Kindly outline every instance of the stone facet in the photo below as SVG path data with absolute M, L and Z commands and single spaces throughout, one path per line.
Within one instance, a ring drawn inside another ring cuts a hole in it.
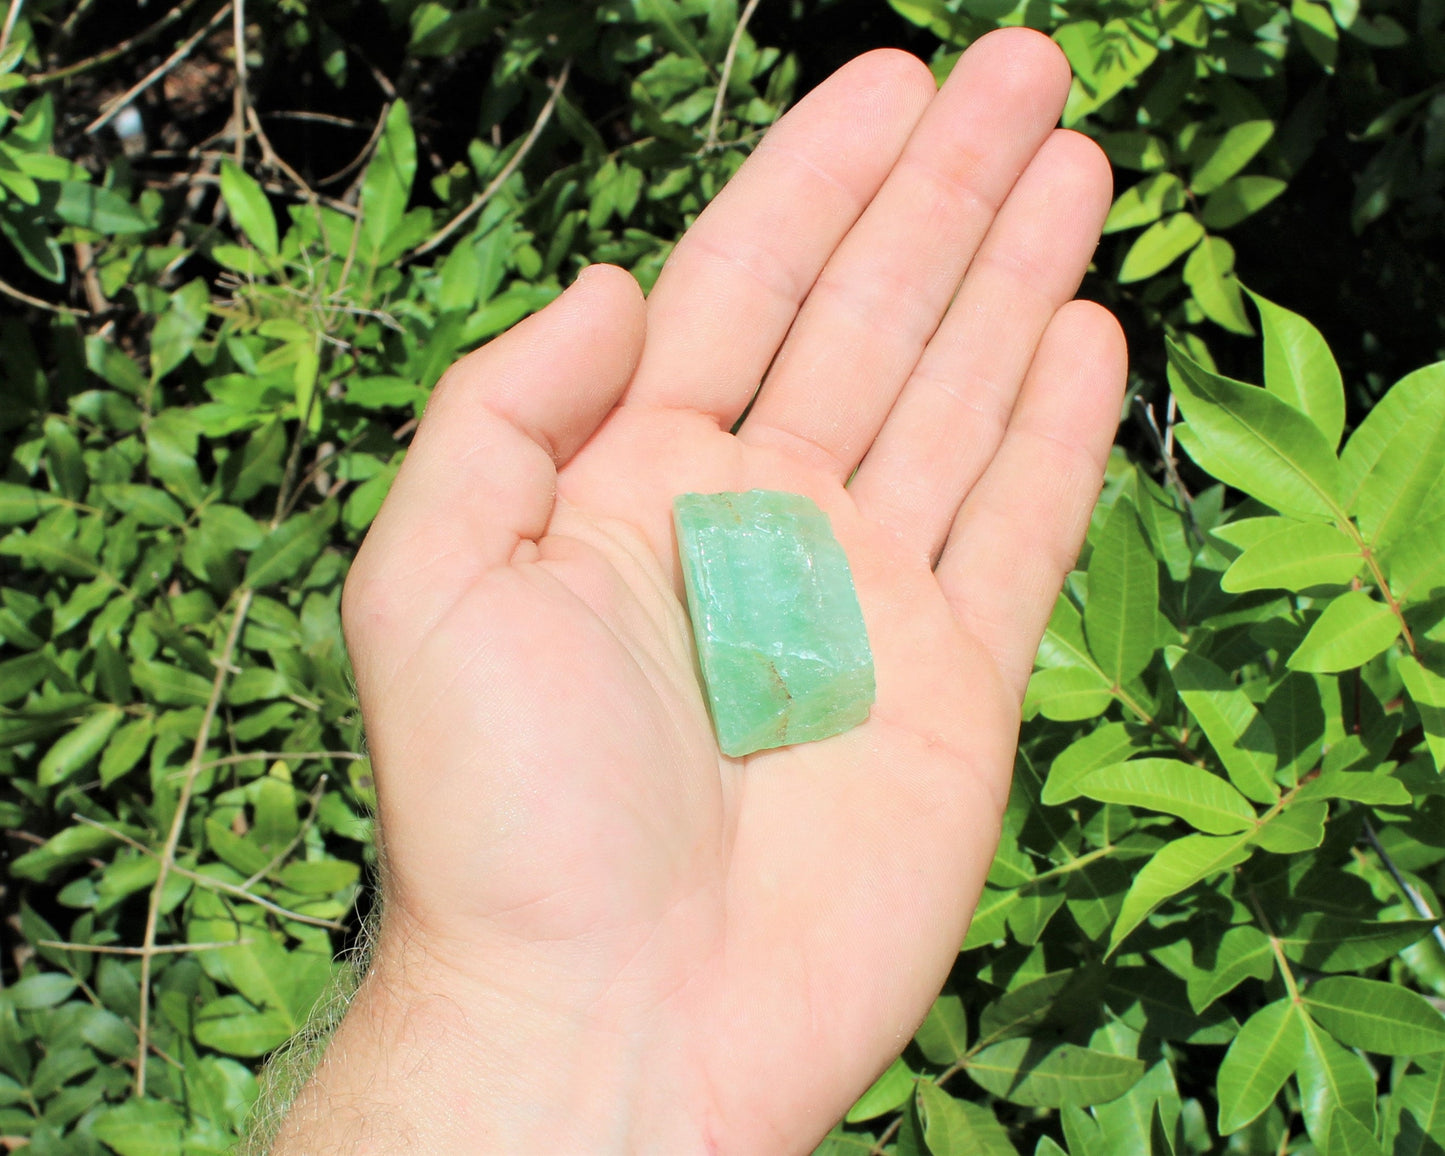
M 674 515 L 687 599 L 704 681 L 720 747 L 730 756 L 833 736 L 864 721 L 876 696 L 871 652 L 848 561 L 825 514 L 807 497 L 778 491 L 753 490 L 745 492 L 679 495 L 674 501 Z

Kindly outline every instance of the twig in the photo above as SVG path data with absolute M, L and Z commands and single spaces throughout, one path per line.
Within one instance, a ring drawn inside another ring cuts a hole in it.
M 180 174 L 173 179 L 148 181 L 146 186 L 163 189 L 172 188 L 179 184 L 193 185 L 198 183 L 208 185 L 219 185 L 219 178 L 205 173 L 191 174 Z M 276 181 L 263 180 L 259 182 L 265 191 L 302 200 L 307 200 L 305 193 Z M 354 218 L 357 214 L 356 208 L 334 198 L 317 196 L 317 202 L 346 216 Z
M 0 278 L 0 293 L 26 304 L 47 311 L 68 316 L 83 317 L 94 316 L 88 311 L 55 304 L 30 295 L 14 287 Z
M 708 126 L 707 135 L 701 151 L 706 153 L 718 148 L 718 135 L 727 89 L 741 39 L 748 23 L 758 7 L 760 0 L 749 0 L 739 18 L 726 53 Z
M 189 880 L 202 887 L 247 901 L 284 919 L 333 930 L 346 930 L 346 925 L 340 922 L 293 911 L 233 884 L 173 863 L 169 873 Z M 76 821 L 100 829 L 126 845 L 148 856 L 159 857 L 156 851 L 121 831 L 80 814 L 75 814 L 71 817 Z
M 239 885 L 243 890 L 247 890 L 266 876 L 288 857 L 305 836 L 315 819 L 321 797 L 327 784 L 327 776 L 322 774 L 312 791 L 309 800 L 309 808 L 307 816 L 298 826 L 298 830 L 289 842 L 260 870 L 256 872 Z
M 43 73 L 35 74 L 28 78 L 28 84 L 37 85 L 66 78 L 105 64 L 160 34 L 164 29 L 177 21 L 199 2 L 199 0 L 184 0 L 154 24 L 124 41 L 93 56 L 72 64 Z M 83 3 L 60 30 L 63 36 L 69 35 L 72 23 L 89 4 Z
M 257 760 L 277 759 L 299 761 L 308 761 L 326 758 L 356 761 L 365 761 L 367 756 L 353 752 L 345 751 L 319 750 L 302 752 L 274 752 L 270 751 L 238 754 L 206 761 L 201 764 L 201 770 Z
M 111 121 L 117 114 L 189 55 L 232 8 L 232 2 L 228 0 L 209 21 L 190 37 L 164 61 L 124 94 L 107 104 L 105 111 L 85 128 L 85 134 L 94 134 Z
M 1445 950 L 1445 931 L 1438 922 L 1440 917 L 1433 913 L 1418 889 L 1407 881 L 1380 841 L 1371 823 L 1366 819 L 1362 825 L 1367 839 L 1383 864 L 1414 910 L 1423 919 L 1437 921 L 1432 933 L 1442 950 Z
M 93 314 L 100 315 L 108 311 L 110 304 L 104 294 L 96 267 L 94 249 L 88 241 L 76 240 L 74 246 L 77 262 L 81 272 L 87 300 Z
M 240 595 L 221 654 L 216 663 L 216 671 L 211 690 L 192 749 L 189 773 L 183 782 L 168 834 L 161 853 L 158 876 L 151 889 L 140 959 L 138 1032 L 139 1036 L 136 1085 L 136 1097 L 143 1098 L 145 1094 L 147 1045 L 149 1028 L 150 977 L 164 886 L 172 869 L 203 755 L 219 705 L 240 633 L 254 596 L 250 589 L 244 589 Z
M 270 119 L 290 120 L 328 124 L 360 130 L 366 127 L 363 122 L 331 114 L 304 110 L 277 110 L 259 114 Z
M 138 956 L 144 954 L 145 948 L 122 945 L 98 945 L 43 939 L 36 941 L 36 946 L 71 951 L 113 955 Z M 152 954 L 177 954 L 192 951 L 213 950 L 249 944 L 253 940 L 247 939 L 238 940 L 160 945 L 152 947 Z
M 347 176 L 367 161 L 380 139 L 393 104 L 389 102 L 383 106 L 367 141 L 355 158 L 341 169 L 317 180 L 318 185 L 328 185 Z
M 563 65 L 557 77 L 551 84 L 552 91 L 527 135 L 511 158 L 499 173 L 472 201 L 432 238 L 411 251 L 404 260 L 412 260 L 425 255 L 443 244 L 482 209 L 516 170 L 532 147 L 549 121 L 568 79 L 571 63 L 570 57 Z
M 0 27 L 0 53 L 3 53 L 8 45 L 13 29 L 18 19 L 23 6 L 24 0 L 11 0 L 3 27 Z

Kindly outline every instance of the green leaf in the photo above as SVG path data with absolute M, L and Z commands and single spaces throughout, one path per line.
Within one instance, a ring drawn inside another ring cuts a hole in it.
M 417 165 L 416 143 L 407 106 L 402 100 L 396 100 L 390 106 L 379 142 L 364 179 L 361 192 L 362 222 L 360 228 L 361 249 L 373 266 L 379 264 L 388 241 L 400 229 L 410 195 Z
M 284 887 L 301 894 L 331 895 L 354 885 L 359 879 L 360 869 L 357 864 L 348 860 L 326 859 L 325 860 L 294 862 L 283 867 L 279 873 L 279 880 Z
M 1197 196 L 1203 196 L 1212 192 L 1247 165 L 1272 137 L 1274 132 L 1274 122 L 1267 120 L 1250 120 L 1233 125 L 1206 153 L 1196 167 L 1190 182 L 1190 189 Z
M 1391 1120 L 1399 1123 L 1391 1156 L 1438 1156 L 1445 1147 L 1445 1056 L 1435 1055 L 1413 1058 L 1413 1064 L 1419 1071 L 1412 1071 L 1396 1083 L 1390 1101 Z
M 1327 73 L 1333 72 L 1338 55 L 1338 33 L 1334 17 L 1326 5 L 1306 0 L 1292 0 L 1291 11 L 1294 29 L 1303 45 Z
M 1031 1107 L 1087 1106 L 1112 1100 L 1128 1091 L 1144 1073 L 1145 1065 L 1140 1060 L 1067 1044 L 1054 1044 L 1018 1037 L 989 1046 L 970 1057 L 964 1068 L 972 1079 L 990 1093 L 1016 1104 Z
M 55 186 L 54 203 L 49 207 L 57 218 L 69 224 L 79 226 L 104 235 L 123 235 L 145 232 L 152 227 L 151 223 L 135 209 L 127 199 L 115 191 L 83 181 L 61 181 Z
M 1421 719 L 1427 745 L 1438 772 L 1445 773 L 1445 678 L 1425 668 L 1412 656 L 1403 656 L 1398 665 L 1399 673 Z
M 194 1034 L 197 1042 L 227 1054 L 246 1057 L 262 1056 L 286 1041 L 293 1033 L 293 1021 L 288 1013 L 275 1009 L 256 1009 L 240 996 L 225 996 L 214 1000 L 200 1008 L 195 1017 Z
M 967 1019 L 962 1000 L 957 995 L 943 994 L 936 999 L 923 1023 L 915 1034 L 914 1039 L 924 1056 L 932 1063 L 947 1067 L 957 1061 L 966 1052 L 968 1037 Z
M 1301 1010 L 1296 1010 L 1304 1031 L 1304 1048 L 1297 1075 L 1300 1089 L 1301 1109 L 1310 1135 L 1317 1140 L 1330 1136 L 1332 1117 L 1338 1109 L 1373 1129 L 1376 1117 L 1376 1079 L 1367 1062 L 1357 1054 L 1342 1047 Z
M 1310 519 L 1342 521 L 1340 466 L 1324 436 L 1311 419 L 1264 390 L 1213 374 L 1193 361 L 1181 347 L 1169 341 L 1170 380 L 1190 429 L 1188 449 L 1202 467 L 1225 483 L 1238 488 L 1279 511 Z
M 57 972 L 45 972 L 19 980 L 6 990 L 1 998 L 16 1010 L 33 1011 L 55 1007 L 69 998 L 79 986 L 75 977 Z
M 256 248 L 269 257 L 276 257 L 279 252 L 279 239 L 275 217 L 265 193 L 259 184 L 230 159 L 222 159 L 220 174 L 221 192 L 232 219 Z
M 128 723 L 118 731 L 105 747 L 100 760 L 99 773 L 102 787 L 106 787 L 133 768 L 145 754 L 153 737 L 154 722 L 152 717 L 146 716 Z
M 324 507 L 309 514 L 294 516 L 281 524 L 263 540 L 248 559 L 244 577 L 244 584 L 253 589 L 259 589 L 293 578 L 314 561 L 327 542 L 334 514 L 330 508 Z
M 1254 331 L 1245 312 L 1241 287 L 1234 274 L 1235 254 L 1233 247 L 1222 238 L 1205 236 L 1190 254 L 1183 271 L 1184 280 L 1204 315 L 1228 331 L 1244 335 L 1252 335 Z
M 1155 651 L 1158 564 L 1140 525 L 1133 504 L 1120 497 L 1109 512 L 1089 562 L 1090 592 L 1083 614 L 1084 631 L 1091 654 L 1114 686 L 1122 686 L 1137 677 L 1147 666 Z
M 1306 319 L 1269 301 L 1253 291 L 1248 292 L 1260 315 L 1263 336 L 1265 389 L 1312 419 L 1331 447 L 1338 445 L 1345 418 L 1345 399 L 1342 378 L 1332 353 L 1319 331 Z
M 1288 186 L 1288 182 L 1278 178 L 1256 175 L 1242 175 L 1231 178 L 1208 196 L 1201 214 L 1202 223 L 1209 230 L 1221 230 L 1233 227 L 1254 214 L 1277 198 Z
M 1328 770 L 1303 785 L 1295 796 L 1297 803 L 1312 799 L 1337 798 L 1374 805 L 1408 805 L 1412 799 L 1411 793 L 1402 782 L 1386 773 Z
M 17 484 L 0 482 L 0 525 L 20 525 L 33 521 L 46 511 L 63 503 L 57 497 L 45 491 Z
M 1445 589 L 1445 512 L 1442 515 L 1420 523 L 1415 532 L 1392 543 L 1385 562 L 1389 587 L 1399 603 L 1426 601 Z
M 1072 721 L 1093 718 L 1104 712 L 1113 700 L 1107 678 L 1096 670 L 1074 667 L 1056 667 L 1034 672 L 1029 682 L 1024 703 L 1025 718 L 1039 712 L 1046 718 L 1058 721 Z
M 107 503 L 120 512 L 135 518 L 140 525 L 150 527 L 169 526 L 179 528 L 185 525 L 187 516 L 176 501 L 163 491 L 150 486 L 122 483 L 99 487 L 101 493 Z
M 1328 810 L 1327 802 L 1321 799 L 1309 802 L 1296 801 L 1267 820 L 1255 833 L 1253 841 L 1265 850 L 1279 854 L 1293 854 L 1318 847 L 1323 841 Z
M 40 787 L 51 787 L 77 774 L 98 755 L 125 715 L 119 707 L 106 704 L 89 714 L 85 719 L 55 742 L 41 760 L 36 773 L 36 781 Z
M 1324 1149 L 1332 1156 L 1385 1156 L 1384 1150 L 1372 1131 L 1347 1112 L 1337 1112 L 1329 1117 L 1328 1139 Z
M 919 1081 L 915 1101 L 923 1128 L 925 1142 L 931 1156 L 1016 1156 L 1016 1150 L 991 1110 L 982 1105 L 956 1099 L 930 1081 Z
M 1271 730 L 1251 701 L 1223 670 L 1208 660 L 1177 647 L 1168 647 L 1165 652 L 1173 683 L 1183 703 L 1203 731 L 1234 785 L 1249 799 L 1267 805 L 1274 803 L 1281 795 L 1273 776 L 1276 762 L 1275 740 Z
M 1445 501 L 1445 362 L 1413 373 L 1392 388 L 1379 405 L 1389 405 L 1389 412 L 1367 431 L 1369 438 L 1386 437 L 1387 441 L 1360 480 L 1354 507 L 1361 529 L 1377 554 L 1386 555 L 1394 544 L 1412 536 L 1423 516 L 1436 515 Z M 1393 400 L 1397 394 L 1409 406 L 1408 417 L 1398 414 Z M 1349 454 L 1360 434 L 1358 430 L 1346 450 L 1350 469 L 1359 464 Z M 1368 417 L 1359 430 L 1366 430 Z M 1399 420 L 1392 429 L 1392 418 Z M 1368 449 L 1369 440 L 1360 449 Z
M 853 1123 L 875 1118 L 893 1111 L 905 1103 L 913 1091 L 916 1076 L 900 1056 L 888 1067 L 850 1109 L 845 1118 L 846 1122 Z
M 156 382 L 181 364 L 192 351 L 205 328 L 210 301 L 209 290 L 205 282 L 199 279 L 194 279 L 172 294 L 167 308 L 156 323 L 151 336 L 151 381 Z
M 1093 772 L 1080 782 L 1078 791 L 1085 796 L 1103 802 L 1124 804 L 1172 814 L 1207 834 L 1231 834 L 1252 829 L 1258 821 L 1256 813 L 1245 797 L 1221 778 L 1200 767 L 1174 759 L 1162 758 L 1143 758 L 1116 764 Z
M 1362 531 L 1373 543 L 1383 523 L 1395 524 L 1400 515 L 1399 507 L 1421 499 L 1416 508 L 1422 508 L 1426 494 L 1419 491 L 1419 482 L 1411 476 L 1416 464 L 1408 460 L 1413 447 L 1415 455 L 1438 440 L 1436 435 L 1422 437 L 1421 431 L 1436 431 L 1445 423 L 1445 363 L 1436 363 L 1406 375 L 1383 395 L 1352 434 L 1340 456 L 1344 501 L 1358 517 Z M 1365 482 L 1378 471 L 1382 476 L 1366 497 Z M 1426 491 L 1440 497 L 1445 490 L 1445 480 Z
M 1316 1021 L 1346 1046 L 1386 1055 L 1413 1055 L 1445 1051 L 1445 1019 L 1423 996 L 1394 984 L 1351 976 L 1334 976 L 1315 981 L 1303 994 L 1303 1004 Z
M 1187 212 L 1176 212 L 1152 225 L 1134 241 L 1124 258 L 1116 278 L 1119 283 L 1126 284 L 1147 279 L 1159 273 L 1192 249 L 1204 235 L 1204 228 L 1195 216 Z
M 1201 962 L 1196 950 L 1196 968 L 1187 978 L 1187 993 L 1191 1005 L 1197 1013 L 1206 1009 L 1216 1000 L 1236 987 L 1246 978 L 1269 979 L 1274 973 L 1275 957 L 1269 938 L 1256 928 L 1247 924 L 1229 927 L 1214 946 L 1207 966 Z
M 1167 167 L 1169 163 L 1169 150 L 1164 141 L 1145 132 L 1131 131 L 1104 133 L 1095 139 L 1116 167 L 1152 172 Z
M 1159 173 L 1147 177 L 1132 186 L 1118 197 L 1111 208 L 1102 230 L 1106 234 L 1148 225 L 1158 220 L 1166 213 L 1173 213 L 1183 208 L 1185 201 L 1183 184 L 1177 176 L 1171 173 Z
M 1330 601 L 1287 662 L 1289 669 L 1322 673 L 1333 673 L 1359 667 L 1389 647 L 1399 634 L 1399 620 L 1389 606 L 1374 600 L 1365 590 L 1351 590 Z
M 209 700 L 212 688 L 211 681 L 192 671 L 153 660 L 140 659 L 132 664 L 131 673 L 137 687 L 152 701 L 166 706 L 204 706 Z
M 90 1124 L 90 1132 L 121 1156 L 181 1156 L 185 1121 L 174 1105 L 158 1099 L 131 1100 L 107 1109 Z
M 1243 1025 L 1220 1065 L 1217 1080 L 1219 1107 L 1218 1127 L 1221 1134 L 1228 1135 L 1246 1126 L 1270 1106 L 1286 1081 L 1300 1065 L 1304 1051 L 1304 1031 L 1292 1001 L 1284 998 L 1256 1011 Z
M 1295 523 L 1246 549 L 1220 580 L 1226 592 L 1239 593 L 1263 589 L 1283 589 L 1301 591 L 1311 587 L 1347 584 L 1358 574 L 1365 562 L 1360 547 L 1352 538 L 1332 526 L 1319 523 Z
M 1045 1020 L 1058 997 L 1077 979 L 1077 973 L 1071 969 L 1051 972 L 1014 987 L 986 1006 L 980 1014 L 979 1025 L 980 1040 L 992 1043 L 1004 1037 L 1023 1034 Z
M 1161 903 L 1211 875 L 1236 865 L 1250 856 L 1246 835 L 1222 836 L 1188 835 L 1166 845 L 1144 864 L 1134 879 L 1111 934 L 1109 949 L 1110 954 Z
M 1097 726 L 1073 743 L 1052 760 L 1041 796 L 1042 803 L 1053 806 L 1066 802 L 1078 796 L 1078 782 L 1093 770 L 1125 760 L 1135 749 L 1135 739 L 1126 724 L 1115 722 Z

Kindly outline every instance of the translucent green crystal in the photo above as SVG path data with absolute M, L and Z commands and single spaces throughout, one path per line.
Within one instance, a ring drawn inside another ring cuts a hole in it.
M 872 656 L 848 561 L 826 516 L 810 498 L 785 492 L 754 490 L 746 492 L 679 495 L 674 501 L 674 516 L 688 604 L 704 681 L 721 750 L 731 756 L 830 737 L 865 721 L 876 694 Z

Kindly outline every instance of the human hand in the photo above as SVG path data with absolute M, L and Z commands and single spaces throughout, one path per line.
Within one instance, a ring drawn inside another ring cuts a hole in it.
M 680 243 L 646 304 L 627 273 L 595 266 L 550 307 L 459 363 L 442 382 L 348 581 L 344 613 L 379 789 L 385 912 L 371 973 L 276 1151 L 806 1152 L 909 1039 L 955 958 L 994 850 L 1033 652 L 1096 498 L 1121 399 L 1125 354 L 1117 324 L 1097 305 L 1071 302 L 1111 199 L 1108 162 L 1086 138 L 1053 129 L 1070 82 L 1062 53 L 1040 34 L 1008 29 L 979 40 L 938 94 L 925 66 L 899 52 L 874 52 L 846 66 L 783 119 Z M 719 754 L 696 672 L 671 524 L 674 495 L 759 487 L 808 494 L 828 513 L 851 564 L 875 659 L 879 697 L 866 724 L 825 741 L 731 758 Z

